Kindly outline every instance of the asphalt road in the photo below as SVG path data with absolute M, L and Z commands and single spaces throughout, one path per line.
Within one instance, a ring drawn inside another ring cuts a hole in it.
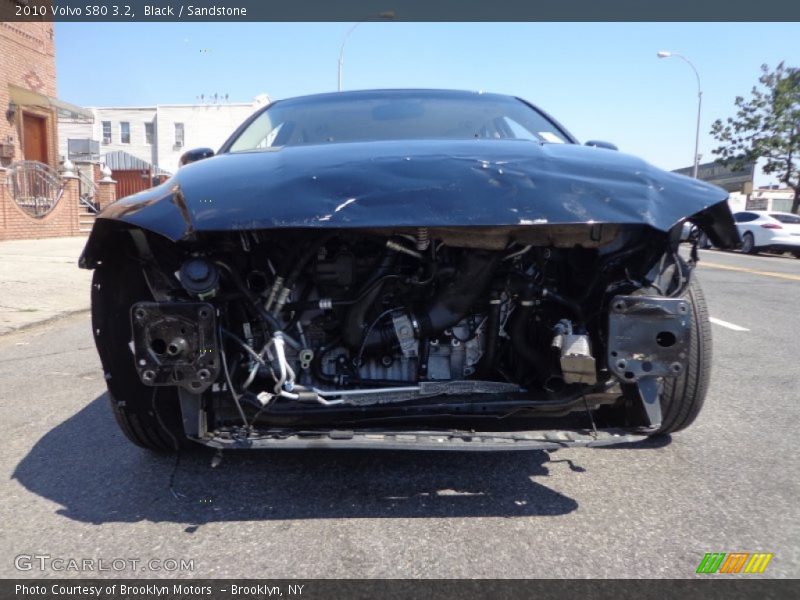
M 220 466 L 212 469 L 209 455 L 183 456 L 174 473 L 174 496 L 169 485 L 175 461 L 137 449 L 124 439 L 113 422 L 91 336 L 88 315 L 79 315 L 0 337 L 0 418 L 5 435 L 0 460 L 0 577 L 93 576 L 95 572 L 17 571 L 14 564 L 17 555 L 45 554 L 55 558 L 194 560 L 194 570 L 178 572 L 129 570 L 104 574 L 130 577 L 692 577 L 705 552 L 774 552 L 764 577 L 800 577 L 800 459 L 795 445 L 800 412 L 798 345 L 800 325 L 800 259 L 749 256 L 703 251 L 700 274 L 715 323 L 713 381 L 704 411 L 693 427 L 656 444 L 612 449 L 476 454 L 373 452 L 276 452 L 226 455 Z

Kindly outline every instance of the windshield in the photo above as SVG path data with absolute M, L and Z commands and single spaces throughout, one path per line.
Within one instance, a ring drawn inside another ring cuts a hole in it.
M 515 98 L 493 95 L 439 92 L 415 92 L 392 91 L 348 94 L 331 94 L 280 101 L 257 116 L 229 146 L 228 151 L 237 152 L 293 145 L 414 139 L 511 139 L 533 141 L 539 143 L 570 143 L 569 137 L 550 120 L 530 106 Z

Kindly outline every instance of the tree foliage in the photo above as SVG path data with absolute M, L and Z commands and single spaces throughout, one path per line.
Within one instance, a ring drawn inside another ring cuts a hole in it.
M 739 95 L 735 101 L 736 115 L 725 120 L 718 119 L 712 124 L 711 134 L 722 144 L 713 153 L 718 156 L 717 161 L 733 169 L 740 169 L 746 163 L 764 159 L 763 172 L 769 175 L 775 175 L 778 180 L 794 190 L 793 212 L 797 213 L 800 206 L 800 68 L 786 67 L 782 61 L 773 71 L 766 64 L 761 67 L 760 85 L 753 86 L 749 100 Z

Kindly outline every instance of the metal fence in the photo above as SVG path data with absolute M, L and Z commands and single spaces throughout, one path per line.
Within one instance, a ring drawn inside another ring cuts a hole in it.
M 6 184 L 15 203 L 27 214 L 36 218 L 40 218 L 46 215 L 54 209 L 63 194 L 63 187 L 61 179 L 57 172 L 46 164 L 35 161 L 16 161 L 9 166 L 6 173 Z

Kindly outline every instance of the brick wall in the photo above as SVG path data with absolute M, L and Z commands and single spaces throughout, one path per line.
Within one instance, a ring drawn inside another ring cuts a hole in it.
M 95 200 L 102 211 L 109 205 L 117 200 L 117 185 L 115 181 L 111 180 L 105 180 L 102 171 L 102 165 L 94 162 L 93 167 L 93 179 L 97 187 Z
M 23 114 L 29 113 L 46 119 L 47 141 L 47 162 L 52 169 L 58 167 L 58 144 L 57 117 L 54 110 L 48 106 L 18 106 L 14 114 L 9 117 L 10 92 L 9 84 L 52 97 L 57 97 L 54 34 L 53 22 L 8 22 L 0 21 L 0 144 L 10 145 L 13 149 L 13 157 L 0 160 L 0 240 L 79 235 L 78 213 L 79 209 L 77 179 L 64 179 L 64 191 L 61 198 L 53 210 L 42 218 L 34 218 L 23 211 L 10 196 L 9 191 L 5 184 L 5 172 L 3 168 L 12 162 L 24 159 L 24 149 Z M 10 0 L 0 0 L 0 11 L 12 9 L 15 3 Z
M 5 172 L 0 169 L 0 240 L 25 239 L 81 235 L 78 221 L 79 203 L 78 182 L 75 178 L 64 178 L 64 191 L 59 201 L 53 210 L 43 217 L 39 218 L 32 217 L 19 208 L 8 192 L 5 182 Z
M 116 182 L 110 181 L 99 181 L 97 184 L 97 189 L 96 200 L 101 210 L 105 208 L 116 200 Z
M 0 159 L 0 166 L 6 166 L 11 160 L 19 160 L 23 158 L 22 146 L 24 142 L 21 127 L 23 113 L 27 111 L 47 119 L 49 164 L 53 167 L 57 165 L 57 122 L 55 112 L 47 107 L 19 107 L 12 119 L 8 120 L 6 112 L 9 105 L 9 83 L 24 88 L 52 97 L 56 97 L 56 79 L 53 23 L 43 22 L 0 22 L 0 143 L 4 144 L 10 142 L 14 149 L 13 159 Z M 0 4 L 7 5 L 14 4 L 9 0 L 0 0 Z

